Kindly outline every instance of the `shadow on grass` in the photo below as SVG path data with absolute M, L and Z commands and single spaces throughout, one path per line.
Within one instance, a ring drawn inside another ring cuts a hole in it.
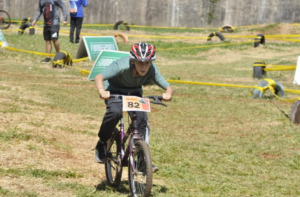
M 96 188 L 97 191 L 101 190 L 103 191 L 107 191 L 107 190 L 111 191 L 115 191 L 119 192 L 123 194 L 129 194 L 130 192 L 128 188 L 125 187 L 128 186 L 128 182 L 126 181 L 121 181 L 120 186 L 116 188 L 108 185 L 107 182 L 108 181 L 103 181 L 97 185 Z
M 106 181 L 103 181 L 97 185 L 95 189 L 97 190 L 95 191 L 111 191 L 118 192 L 122 194 L 128 194 L 128 196 L 132 196 L 130 194 L 129 186 L 128 185 L 128 181 L 121 181 L 120 186 L 117 188 L 113 187 L 108 185 Z M 167 193 L 168 190 L 167 187 L 158 185 L 157 184 L 153 184 L 152 189 L 152 191 L 155 191 L 155 193 L 161 193 L 159 194 L 166 193 Z
M 266 98 L 268 98 L 270 102 L 271 103 L 283 114 L 286 118 L 290 120 L 289 114 L 284 112 L 283 110 L 279 108 L 279 106 L 274 103 L 273 100 L 275 97 L 273 96 L 266 96 Z
M 155 192 L 160 194 L 167 193 L 168 189 L 166 186 L 162 186 L 155 184 L 153 184 L 152 188 L 152 192 L 153 190 L 157 191 Z

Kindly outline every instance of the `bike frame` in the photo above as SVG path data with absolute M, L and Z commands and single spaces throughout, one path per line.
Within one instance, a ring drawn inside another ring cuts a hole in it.
M 133 156 L 134 144 L 135 140 L 142 140 L 138 132 L 137 120 L 136 112 L 133 112 L 133 116 L 131 124 L 130 124 L 126 133 L 126 135 L 124 135 L 124 124 L 123 119 L 122 117 L 122 121 L 120 125 L 121 135 L 121 153 L 124 153 L 124 154 L 121 154 L 122 162 L 123 163 L 127 162 L 127 160 L 130 156 L 131 160 L 131 166 L 135 173 L 135 170 L 136 172 Z M 127 140 L 127 138 L 125 138 L 125 136 L 129 136 L 129 141 L 127 145 L 126 151 L 124 152 L 125 148 L 125 144 Z M 133 133 L 132 131 L 133 128 Z M 123 130 L 123 134 L 122 133 Z M 123 126 L 123 129 L 122 128 Z
M 133 157 L 133 153 L 134 147 L 133 147 L 135 140 L 143 140 L 140 136 L 138 132 L 138 129 L 136 112 L 133 112 L 133 117 L 131 122 L 129 126 L 128 127 L 126 134 L 125 131 L 125 126 L 123 116 L 123 114 L 120 120 L 120 130 L 112 136 L 111 141 L 112 142 L 117 138 L 115 137 L 120 137 L 121 147 L 120 153 L 117 153 L 121 155 L 121 161 L 113 161 L 116 162 L 122 162 L 121 164 L 122 166 L 126 166 L 127 165 L 123 165 L 127 163 L 129 158 L 133 158 L 130 160 L 132 161 L 131 164 L 130 164 L 135 173 L 136 170 L 134 161 Z M 125 148 L 126 142 L 128 138 L 129 136 L 129 140 L 126 149 Z M 110 143 L 110 144 L 109 151 L 111 147 L 113 143 Z
M 130 190 L 133 195 L 141 194 L 147 196 L 151 194 L 153 171 L 151 156 L 149 146 L 145 143 L 144 139 L 140 136 L 138 131 L 137 116 L 138 111 L 150 112 L 149 100 L 151 99 L 150 103 L 162 105 L 166 107 L 167 105 L 161 102 L 164 99 L 160 96 L 149 96 L 144 98 L 150 99 L 146 101 L 139 98 L 125 98 L 121 95 L 112 95 L 111 93 L 110 98 L 118 98 L 122 101 L 123 98 L 123 110 L 128 112 L 131 118 L 126 133 L 123 114 L 124 112 L 121 113 L 120 123 L 119 125 L 120 129 L 115 129 L 107 144 L 107 152 L 105 165 L 106 177 L 109 183 L 114 187 L 118 187 L 120 183 L 122 175 L 122 168 L 127 165 L 128 169 L 128 178 Z M 138 103 L 149 105 L 145 108 Z

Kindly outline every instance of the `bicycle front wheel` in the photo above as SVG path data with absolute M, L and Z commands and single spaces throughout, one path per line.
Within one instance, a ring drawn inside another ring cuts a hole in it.
M 153 176 L 152 168 L 152 164 L 149 147 L 148 146 L 144 141 L 140 140 L 139 140 L 135 142 L 135 147 L 131 158 L 131 155 L 129 161 L 128 166 L 128 178 L 130 189 L 132 196 L 148 197 L 151 193 L 152 183 L 152 174 Z M 134 164 L 134 166 L 131 165 Z
M 11 19 L 9 14 L 5 11 L 4 10 L 0 10 L 0 29 L 8 29 L 11 23 Z
M 111 142 L 112 144 L 110 149 L 108 150 L 107 155 L 105 166 L 106 177 L 109 185 L 114 187 L 118 187 L 120 184 L 121 179 L 122 175 L 122 165 L 121 152 L 121 148 L 120 137 L 118 136 L 116 136 L 114 140 Z

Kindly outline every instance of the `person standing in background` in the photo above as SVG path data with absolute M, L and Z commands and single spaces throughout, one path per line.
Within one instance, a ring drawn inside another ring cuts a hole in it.
M 88 4 L 88 0 L 70 0 L 70 37 L 70 42 L 73 43 L 74 43 L 74 31 L 76 27 L 76 33 L 75 42 L 76 44 L 79 43 L 80 38 L 80 34 L 82 26 L 84 14 L 83 11 L 83 5 L 85 8 Z
M 47 63 L 51 61 L 50 54 L 51 54 L 52 46 L 51 41 L 53 42 L 55 49 L 57 53 L 60 51 L 60 48 L 58 40 L 59 34 L 60 25 L 60 21 L 58 9 L 59 8 L 62 10 L 63 14 L 63 25 L 67 25 L 67 18 L 68 16 L 66 7 L 62 0 L 39 0 L 39 4 L 36 16 L 32 22 L 32 26 L 35 26 L 36 22 L 40 17 L 43 13 L 44 21 L 44 27 L 43 31 L 44 39 L 46 43 L 46 53 L 50 55 L 45 58 L 45 59 L 40 62 L 43 63 Z

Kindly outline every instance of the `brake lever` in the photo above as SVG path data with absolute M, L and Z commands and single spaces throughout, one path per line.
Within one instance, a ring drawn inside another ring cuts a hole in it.
M 166 108 L 167 106 L 165 103 L 159 102 L 164 99 L 160 96 L 151 96 L 147 98 L 154 99 L 149 102 L 151 103 L 165 106 Z
M 163 106 L 167 107 L 167 105 L 161 102 L 150 101 L 151 103 L 159 105 L 163 105 Z

